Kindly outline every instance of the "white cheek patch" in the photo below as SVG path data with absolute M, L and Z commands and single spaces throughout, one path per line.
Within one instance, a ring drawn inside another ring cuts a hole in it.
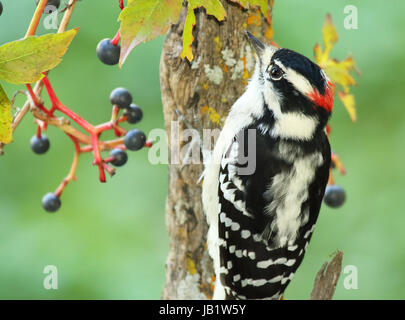
M 274 116 L 276 119 L 282 116 L 281 108 L 281 104 L 283 97 L 279 94 L 277 90 L 275 90 L 271 82 L 269 81 L 265 81 L 264 85 L 263 90 L 264 99 L 267 104 L 268 108 L 273 112 Z
M 281 116 L 276 119 L 274 127 L 271 131 L 271 135 L 275 137 L 295 139 L 302 140 L 310 140 L 314 135 L 316 128 L 318 124 L 318 120 L 314 117 L 306 116 L 304 114 L 296 112 L 292 112 L 290 113 L 282 113 Z
M 274 63 L 278 65 L 284 72 L 284 78 L 292 84 L 295 88 L 297 90 L 301 93 L 306 96 L 310 93 L 314 91 L 313 87 L 312 86 L 308 80 L 303 76 L 294 70 L 290 68 L 284 66 L 279 60 L 275 60 Z

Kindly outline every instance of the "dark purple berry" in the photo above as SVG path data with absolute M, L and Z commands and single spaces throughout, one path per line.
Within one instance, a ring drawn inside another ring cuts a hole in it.
M 332 208 L 336 208 L 340 207 L 344 204 L 346 197 L 344 189 L 339 186 L 335 185 L 330 185 L 328 186 L 327 186 L 325 191 L 324 200 L 325 204 Z
M 132 102 L 132 96 L 128 90 L 124 88 L 116 88 L 111 92 L 110 97 L 110 101 L 112 105 L 116 105 L 120 108 L 129 108 Z
M 0 17 L 3 11 L 3 6 L 1 2 L 0 3 Z
M 128 123 L 134 124 L 140 122 L 143 116 L 143 114 L 142 109 L 138 106 L 134 104 L 131 104 L 129 108 L 124 112 L 124 115 L 128 117 Z
M 144 133 L 140 130 L 136 129 L 132 129 L 134 130 L 131 130 L 126 134 L 124 139 L 124 143 L 127 149 L 134 151 L 141 150 L 144 146 L 146 141 L 146 137 Z
M 61 205 L 61 201 L 59 197 L 58 197 L 53 193 L 47 193 L 42 199 L 42 205 L 45 210 L 49 212 L 55 212 L 59 209 Z
M 125 165 L 128 159 L 127 153 L 125 151 L 118 148 L 112 150 L 111 155 L 114 159 L 114 160 L 110 162 L 115 166 L 119 167 Z
M 108 65 L 115 65 L 119 62 L 121 46 L 119 45 L 113 45 L 111 41 L 111 39 L 102 39 L 98 44 L 96 50 L 97 55 L 101 62 Z
M 36 135 L 32 137 L 30 142 L 31 148 L 36 154 L 42 154 L 46 153 L 49 149 L 50 145 L 50 143 L 48 139 L 45 135 L 42 135 L 39 139 Z

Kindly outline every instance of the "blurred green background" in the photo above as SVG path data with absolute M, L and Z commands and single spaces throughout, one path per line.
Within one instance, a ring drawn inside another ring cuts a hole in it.
M 48 128 L 52 148 L 45 157 L 30 152 L 29 141 L 36 129 L 29 114 L 14 134 L 15 142 L 5 148 L 6 155 L 0 158 L 0 299 L 159 299 L 164 281 L 164 266 L 169 246 L 169 240 L 165 225 L 164 208 L 168 185 L 167 167 L 163 165 L 152 166 L 147 159 L 147 149 L 130 155 L 130 161 L 106 184 L 97 183 L 97 169 L 90 166 L 91 156 L 82 156 L 77 173 L 78 181 L 71 184 L 63 194 L 61 211 L 52 215 L 44 212 L 40 204 L 43 194 L 54 190 L 69 170 L 73 154 L 70 140 L 57 130 Z M 362 75 L 357 78 L 359 85 L 353 89 L 357 102 L 358 122 L 353 125 L 339 100 L 336 104 L 332 122 L 332 148 L 339 154 L 347 169 L 346 177 L 335 176 L 336 182 L 347 191 L 347 201 L 343 208 L 335 210 L 323 206 L 315 233 L 303 264 L 286 292 L 286 299 L 308 299 L 316 272 L 335 249 L 344 251 L 344 264 L 358 267 L 358 290 L 346 290 L 343 285 L 344 273 L 337 287 L 335 299 L 405 299 L 405 216 L 403 210 L 405 172 L 404 163 L 405 113 L 403 109 L 405 77 L 405 23 L 403 17 L 405 2 L 368 0 L 327 2 L 319 0 L 276 0 L 274 10 L 275 41 L 281 45 L 298 51 L 312 58 L 314 44 L 321 41 L 321 30 L 326 13 L 330 12 L 339 33 L 339 41 L 331 56 L 342 59 L 352 52 Z M 102 65 L 95 56 L 96 45 L 101 39 L 114 36 L 117 29 L 118 8 L 114 0 L 86 0 L 78 3 L 69 26 L 81 28 L 63 61 L 51 74 L 50 78 L 62 101 L 94 124 L 107 121 L 110 115 L 109 93 L 114 87 L 123 86 L 132 91 L 135 102 L 144 109 L 144 119 L 137 127 L 148 133 L 152 128 L 163 128 L 159 83 L 159 65 L 162 37 L 136 48 L 122 69 Z M 5 9 L 0 19 L 0 44 L 23 37 L 35 7 L 34 0 L 2 0 Z M 59 290 L 46 290 L 42 287 L 45 265 L 56 265 L 59 273 Z M 344 30 L 344 6 L 354 4 L 358 7 L 359 30 Z M 2 83 L 10 97 L 20 87 Z M 18 97 L 16 106 L 21 106 L 25 99 Z M 38 33 L 48 32 L 42 26 Z

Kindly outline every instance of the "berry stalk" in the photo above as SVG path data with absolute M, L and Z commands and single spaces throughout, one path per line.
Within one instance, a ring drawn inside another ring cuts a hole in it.
M 120 40 L 120 30 L 118 30 L 118 31 L 114 37 L 111 41 L 111 44 L 115 46 L 117 46 Z
M 47 76 L 45 76 L 42 80 L 47 91 L 52 104 L 52 110 L 54 109 L 59 111 L 63 113 L 69 117 L 90 134 L 96 133 L 96 131 L 94 127 L 89 123 L 88 122 L 61 103 L 57 97 L 51 85 Z
M 74 137 L 68 134 L 68 135 L 74 143 L 75 149 L 73 161 L 69 172 L 60 185 L 59 185 L 54 194 L 59 198 L 61 195 L 63 191 L 70 181 L 75 180 L 76 180 L 76 173 L 79 157 L 81 153 L 79 141 Z

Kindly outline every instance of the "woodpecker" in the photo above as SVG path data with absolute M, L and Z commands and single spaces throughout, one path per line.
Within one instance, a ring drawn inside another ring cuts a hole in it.
M 302 261 L 315 226 L 328 180 L 331 157 L 331 151 L 325 129 L 333 108 L 333 85 L 322 69 L 306 57 L 294 51 L 264 44 L 247 31 L 248 37 L 257 54 L 256 68 L 245 92 L 232 106 L 213 150 L 210 161 L 205 167 L 202 196 L 204 210 L 209 226 L 207 239 L 209 253 L 213 260 L 216 277 L 213 299 L 280 299 Z M 245 158 L 254 163 L 254 170 L 247 170 Z

